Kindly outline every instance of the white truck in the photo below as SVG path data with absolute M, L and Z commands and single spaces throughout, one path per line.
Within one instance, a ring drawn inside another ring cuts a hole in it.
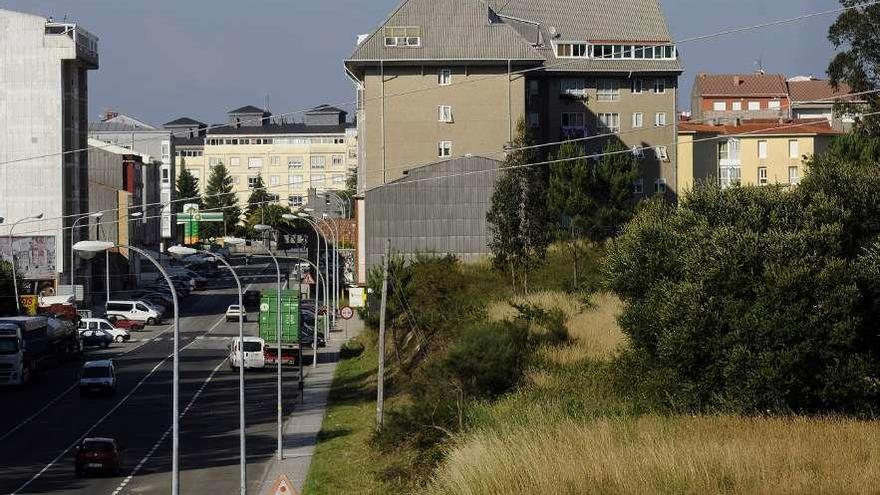
M 30 381 L 34 374 L 44 368 L 54 355 L 50 342 L 50 332 L 48 319 L 44 317 L 8 317 L 0 319 L 0 385 L 23 385 Z

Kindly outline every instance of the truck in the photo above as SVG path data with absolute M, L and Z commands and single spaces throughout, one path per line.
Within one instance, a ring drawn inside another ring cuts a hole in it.
M 52 358 L 53 350 L 50 344 L 50 334 L 48 318 L 38 316 L 36 317 L 12 317 L 0 318 L 0 385 L 23 385 L 29 382 L 34 374 L 47 367 Z
M 300 334 L 299 330 L 300 324 L 300 292 L 296 289 L 284 289 L 281 293 L 281 308 L 278 308 L 277 289 L 270 289 L 262 292 L 260 305 L 259 324 L 259 337 L 265 342 L 264 353 L 266 366 L 276 365 L 280 359 L 282 365 L 292 365 L 298 362 Z M 279 309 L 281 313 L 281 345 L 279 350 L 277 327 Z

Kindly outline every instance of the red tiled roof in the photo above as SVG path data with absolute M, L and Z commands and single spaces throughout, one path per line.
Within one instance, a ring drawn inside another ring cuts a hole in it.
M 809 80 L 807 81 L 794 81 L 788 82 L 788 86 L 791 100 L 797 102 L 807 102 L 823 100 L 830 102 L 837 96 L 849 94 L 851 90 L 847 84 L 841 82 L 837 89 L 833 88 L 829 80 Z
M 744 97 L 751 96 L 774 97 L 786 97 L 788 93 L 785 77 L 779 74 L 697 74 L 694 89 L 697 96 L 721 96 Z
M 679 132 L 686 133 L 710 133 L 724 135 L 753 134 L 758 135 L 801 135 L 805 134 L 822 135 L 837 135 L 841 133 L 831 127 L 827 119 L 802 119 L 784 120 L 781 124 L 778 120 L 760 119 L 743 121 L 740 125 L 729 124 L 715 125 L 684 121 L 679 123 Z

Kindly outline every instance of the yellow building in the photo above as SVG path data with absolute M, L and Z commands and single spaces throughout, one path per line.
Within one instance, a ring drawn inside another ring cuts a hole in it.
M 275 196 L 281 204 L 293 207 L 302 206 L 307 199 L 309 189 L 326 190 L 344 190 L 349 176 L 355 173 L 357 166 L 357 134 L 355 125 L 346 122 L 346 112 L 337 108 L 322 105 L 306 113 L 303 122 L 288 122 L 277 120 L 268 112 L 252 106 L 243 107 L 229 112 L 228 126 L 210 128 L 204 136 L 189 139 L 186 146 L 178 145 L 177 161 L 198 179 L 203 194 L 212 168 L 221 163 L 225 165 L 233 179 L 240 205 L 245 205 L 259 174 L 268 193 Z
M 736 184 L 749 185 L 784 184 L 795 185 L 804 177 L 806 160 L 814 154 L 824 152 L 832 139 L 840 133 L 832 128 L 827 119 L 815 120 L 751 120 L 729 125 L 717 125 L 682 122 L 679 127 L 677 181 L 682 190 L 691 190 L 696 182 L 717 180 L 723 188 Z

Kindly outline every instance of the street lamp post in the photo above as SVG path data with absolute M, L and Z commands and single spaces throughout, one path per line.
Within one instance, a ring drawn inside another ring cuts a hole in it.
M 316 287 L 315 329 L 314 330 L 315 336 L 313 344 L 313 350 L 315 358 L 313 360 L 313 368 L 316 368 L 317 364 L 317 339 L 318 333 L 317 322 L 318 313 L 317 295 L 318 291 Z M 318 244 L 320 247 L 320 230 L 317 225 L 305 211 L 297 215 L 297 218 L 304 220 L 314 229 L 318 238 Z M 324 323 L 325 325 L 325 339 L 330 340 L 329 315 L 325 315 Z M 327 277 L 325 276 L 323 280 L 324 296 L 324 300 L 325 304 L 328 304 L 328 298 Z M 318 281 L 321 281 L 319 266 L 320 258 L 318 254 L 315 265 L 316 272 L 320 275 Z
M 111 242 L 99 241 L 80 241 L 72 246 L 72 250 L 78 252 L 83 259 L 91 259 L 101 252 L 105 252 L 114 247 L 122 247 L 136 252 L 153 263 L 164 278 L 171 291 L 173 307 L 173 383 L 172 416 L 172 478 L 171 495 L 179 495 L 179 353 L 179 309 L 177 293 L 174 285 L 168 274 L 161 264 L 143 250 L 129 245 L 118 245 Z
M 16 307 L 16 314 L 20 314 L 21 310 L 17 283 L 16 266 L 15 251 L 13 245 L 13 236 L 12 236 L 14 228 L 21 222 L 29 220 L 37 220 L 42 219 L 43 213 L 34 216 L 23 218 L 13 223 L 9 230 L 8 239 L 10 248 L 12 271 L 12 275 Z
M 168 252 L 177 258 L 183 258 L 193 254 L 200 253 L 213 256 L 215 260 L 220 261 L 231 273 L 236 283 L 238 289 L 239 313 L 239 341 L 241 361 L 239 367 L 239 409 L 240 431 L 240 495 L 246 495 L 247 491 L 246 466 L 247 462 L 246 453 L 245 389 L 244 368 L 244 310 L 242 285 L 236 272 L 226 260 L 208 251 L 179 246 L 169 247 Z
M 336 255 L 334 259 L 334 276 L 333 280 L 336 297 L 336 310 L 338 313 L 338 300 L 341 286 L 339 278 L 339 249 L 338 245 L 339 241 L 339 231 L 334 218 L 334 226 L 336 229 Z M 348 208 L 345 200 L 339 195 L 333 191 L 328 190 L 324 192 L 329 196 L 336 200 L 343 216 L 343 218 L 349 218 Z M 335 314 L 334 316 L 334 324 L 335 322 Z
M 339 306 L 338 299 L 339 301 L 338 284 L 339 277 L 338 264 L 338 256 L 339 234 L 338 229 L 335 223 L 330 221 L 325 214 L 320 220 L 328 226 L 333 236 L 334 243 L 333 248 L 333 252 L 334 252 L 332 261 L 333 269 L 333 274 L 330 279 L 330 283 L 333 289 L 333 311 L 332 324 L 335 328 L 336 320 L 336 316 Z M 329 271 L 330 267 L 328 264 L 327 270 Z
M 95 212 L 97 213 L 87 214 L 77 219 L 74 223 L 71 229 L 71 246 L 73 245 L 74 238 L 76 231 L 76 227 L 80 221 L 93 218 L 97 220 L 103 217 L 104 212 Z M 75 268 L 74 270 L 75 262 L 74 255 L 75 251 L 71 247 L 70 257 L 70 280 L 71 290 L 75 296 L 76 293 L 75 286 Z M 87 237 L 89 236 L 87 227 Z

